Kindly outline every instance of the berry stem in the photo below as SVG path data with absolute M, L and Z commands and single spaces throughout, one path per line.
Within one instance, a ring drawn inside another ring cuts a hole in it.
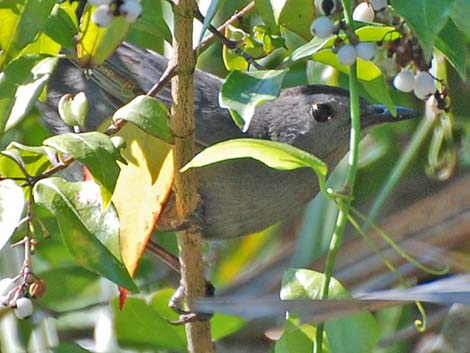
M 360 138 L 360 118 L 357 69 L 356 62 L 350 66 L 349 80 L 350 102 L 351 125 L 350 140 L 350 152 L 348 161 L 349 167 L 346 176 L 343 189 L 350 195 L 353 195 L 355 181 L 356 179 L 358 164 L 358 154 Z M 348 218 L 352 197 L 336 199 L 339 210 L 334 231 L 331 240 L 325 266 L 324 277 L 321 290 L 321 299 L 328 299 L 329 287 L 337 253 L 341 245 Z M 353 31 L 353 23 L 351 7 L 351 2 L 347 0 L 342 1 L 349 39 L 357 38 Z M 323 338 L 324 324 L 317 325 L 315 342 L 313 353 L 323 353 Z

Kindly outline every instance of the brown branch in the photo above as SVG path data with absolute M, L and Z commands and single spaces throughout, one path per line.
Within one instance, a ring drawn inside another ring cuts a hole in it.
M 194 135 L 195 125 L 193 113 L 194 109 L 194 102 L 193 98 L 194 90 L 193 74 L 195 69 L 195 56 L 192 47 L 194 0 L 177 0 L 173 8 L 174 20 L 173 55 L 170 66 L 174 65 L 177 69 L 177 76 L 173 77 L 171 83 L 172 96 L 171 113 L 172 118 L 170 126 L 175 137 L 174 154 L 175 177 L 174 184 L 176 199 L 176 211 L 180 220 L 184 220 L 194 213 L 198 205 L 197 188 L 197 182 L 194 172 L 189 172 L 183 174 L 178 172 L 185 164 L 191 160 L 194 154 Z M 197 234 L 187 231 L 177 233 L 181 270 L 181 284 L 184 289 L 185 299 L 188 310 L 192 310 L 193 301 L 198 297 L 206 296 L 206 283 L 204 275 L 203 254 L 203 240 L 201 234 Z M 210 321 L 194 321 L 186 324 L 186 330 L 188 342 L 188 352 L 193 353 L 210 353 L 214 351 L 210 333 Z
M 244 7 L 244 8 L 237 12 L 220 26 L 217 29 L 218 32 L 221 33 L 230 25 L 234 22 L 240 19 L 245 16 L 255 8 L 255 3 L 253 0 Z M 214 42 L 217 38 L 215 34 L 211 33 L 207 38 L 200 43 L 197 49 L 198 51 L 198 55 L 204 51 L 208 46 Z
M 147 250 L 154 254 L 158 257 L 174 270 L 179 273 L 180 273 L 180 265 L 178 257 L 175 256 L 162 247 L 157 243 L 151 239 L 147 242 L 146 246 Z
M 224 36 L 218 29 L 209 24 L 208 29 L 216 39 L 220 40 L 222 43 L 230 49 L 234 50 L 236 54 L 242 57 L 249 63 L 259 70 L 264 70 L 265 68 L 261 64 L 257 63 L 253 57 L 246 53 L 237 46 L 237 42 L 231 40 Z M 194 12 L 196 19 L 202 23 L 204 22 L 204 16 L 200 12 L 197 7 Z

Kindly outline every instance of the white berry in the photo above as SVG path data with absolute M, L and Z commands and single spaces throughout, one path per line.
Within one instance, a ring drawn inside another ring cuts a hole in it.
M 110 5 L 112 1 L 113 0 L 88 0 L 88 2 L 92 5 L 96 7 L 102 5 Z
M 436 92 L 436 84 L 434 79 L 428 72 L 422 71 L 418 71 L 415 76 L 414 83 L 414 92 L 417 98 L 423 99 Z
M 368 22 L 373 22 L 375 13 L 373 9 L 368 3 L 364 2 L 363 2 L 360 4 L 354 9 L 353 14 L 353 19 L 357 21 Z
M 29 298 L 24 297 L 20 298 L 16 301 L 16 307 L 14 310 L 15 316 L 19 319 L 24 319 L 32 315 L 33 311 L 33 306 L 32 302 Z
M 325 38 L 329 36 L 333 33 L 334 28 L 334 24 L 330 18 L 325 16 L 321 16 L 321 17 L 316 18 L 312 24 L 311 29 L 312 33 L 316 36 L 320 38 Z
M 405 68 L 400 71 L 395 77 L 393 81 L 393 84 L 396 89 L 403 92 L 410 92 L 413 90 L 415 82 L 415 78 L 413 73 L 408 69 Z
M 352 65 L 356 60 L 357 55 L 356 50 L 354 46 L 350 44 L 346 44 L 346 45 L 341 46 L 338 50 L 337 54 L 339 63 L 347 66 Z
M 377 12 L 382 10 L 387 7 L 388 3 L 387 0 L 369 0 L 369 4 L 372 6 L 373 10 Z
M 375 45 L 373 43 L 367 42 L 360 42 L 356 45 L 355 49 L 356 49 L 357 56 L 364 60 L 368 61 L 373 59 L 375 57 L 376 49 Z
M 131 23 L 135 22 L 142 12 L 142 6 L 138 1 L 134 0 L 126 0 L 119 8 L 120 13 L 124 16 L 127 22 Z
M 111 23 L 113 18 L 110 6 L 106 5 L 101 5 L 96 8 L 96 9 L 92 16 L 92 20 L 97 26 L 102 27 L 108 27 Z
M 0 282 L 0 297 L 6 297 L 11 290 L 16 286 L 15 281 L 11 278 L 7 278 L 9 277 L 1 279 Z

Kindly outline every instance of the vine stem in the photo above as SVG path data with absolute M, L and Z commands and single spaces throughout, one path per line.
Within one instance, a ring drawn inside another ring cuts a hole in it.
M 356 63 L 350 66 L 349 80 L 350 102 L 351 127 L 350 134 L 350 151 L 348 159 L 348 170 L 345 178 L 344 191 L 349 195 L 353 195 L 358 166 L 359 147 L 360 137 L 360 119 L 359 100 Z M 324 276 L 321 291 L 321 299 L 328 299 L 329 287 L 334 267 L 336 256 L 341 245 L 348 218 L 352 197 L 338 198 L 339 211 L 330 243 L 329 249 L 325 265 Z M 342 4 L 344 11 L 344 15 L 349 33 L 348 38 L 356 40 L 353 30 L 353 24 L 351 4 L 349 0 L 342 0 Z M 324 324 L 322 323 L 316 327 L 316 336 L 313 353 L 323 353 L 323 340 Z

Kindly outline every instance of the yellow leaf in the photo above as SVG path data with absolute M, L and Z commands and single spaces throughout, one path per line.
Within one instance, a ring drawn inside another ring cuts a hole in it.
M 130 274 L 134 275 L 146 246 L 147 242 L 153 231 L 154 227 L 171 192 L 173 180 L 173 160 L 170 145 L 144 132 L 132 124 L 127 123 L 119 134 L 125 139 L 127 147 L 123 152 L 123 156 L 128 161 L 128 165 L 121 165 L 121 172 L 119 176 L 113 197 L 113 201 L 120 218 L 120 230 L 121 254 L 124 262 Z

